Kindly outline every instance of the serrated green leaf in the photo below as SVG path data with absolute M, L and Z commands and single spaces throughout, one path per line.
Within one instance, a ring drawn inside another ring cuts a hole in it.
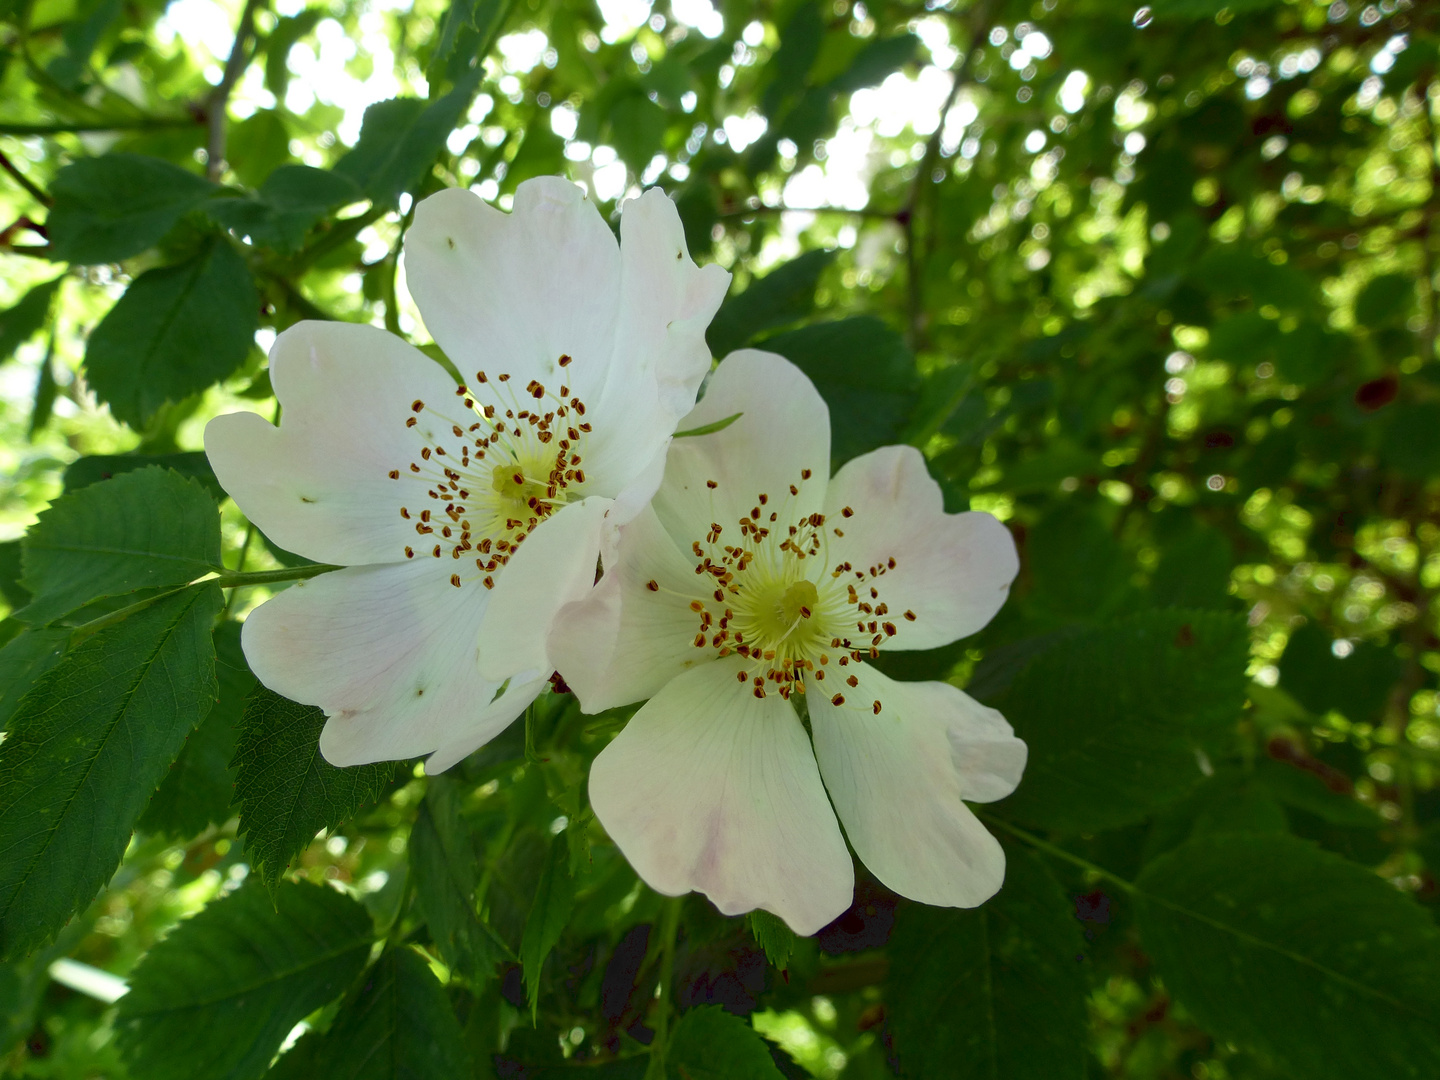
M 1426 911 L 1370 871 L 1289 836 L 1226 836 L 1199 837 L 1149 864 L 1136 882 L 1141 942 L 1172 994 L 1215 1036 L 1274 1055 L 1289 1075 L 1325 1080 L 1424 1079 L 1440 1074 L 1440 932 Z
M 1221 613 L 1166 610 L 1145 613 L 1112 626 L 1077 632 L 1041 655 L 1016 677 L 1008 692 L 995 703 L 1031 749 L 1021 787 L 1000 806 L 1006 816 L 1059 831 L 1089 832 L 1141 820 L 1157 807 L 1184 794 L 1203 778 L 1199 755 L 1239 719 L 1244 700 L 1249 637 L 1243 619 Z
M 326 719 L 321 709 L 292 702 L 261 685 L 254 689 L 245 707 L 233 765 L 236 770 L 235 802 L 240 806 L 240 829 L 253 868 L 272 889 L 298 853 L 307 847 L 321 829 L 334 829 L 383 795 L 395 774 L 395 763 L 386 762 L 341 769 L 329 764 L 320 754 L 318 740 Z
M 264 82 L 265 88 L 278 99 L 284 99 L 290 73 L 288 62 L 290 51 L 301 38 L 309 34 L 328 13 L 325 7 L 310 7 L 295 15 L 279 18 L 265 43 L 266 56 Z
M 271 893 L 253 883 L 213 903 L 180 925 L 146 955 L 132 974 L 130 992 L 120 1001 L 116 1031 L 132 1075 L 150 1080 L 251 1080 L 262 1075 L 291 1028 L 307 1014 L 337 997 L 362 969 L 373 942 L 373 927 L 364 908 L 344 894 L 326 886 L 287 882 Z
M 55 201 L 46 224 L 53 258 L 81 264 L 113 262 L 135 255 L 158 242 L 182 216 L 220 189 L 204 178 L 156 157 L 116 152 L 98 157 L 80 159 L 58 171 L 50 188 Z
M 187 478 L 199 482 L 218 503 L 228 496 L 220 486 L 203 451 L 151 455 L 141 454 L 92 455 L 78 458 L 66 466 L 61 478 L 64 490 L 68 493 L 123 474 L 151 466 L 172 470 Z
M 61 497 L 39 517 L 22 542 L 24 574 L 22 581 L 35 598 L 18 616 L 35 625 L 47 624 L 99 597 L 117 596 L 148 588 L 184 585 L 220 567 L 219 516 L 214 502 L 200 485 L 166 469 L 150 466 Z
M 211 824 L 220 825 L 228 819 L 234 794 L 235 776 L 231 763 L 236 748 L 241 717 L 256 680 L 247 665 L 240 645 L 240 624 L 230 619 L 220 624 L 214 631 L 218 700 L 202 724 L 188 736 L 186 744 L 150 802 L 139 824 L 142 830 L 157 831 L 182 839 L 194 836 Z
M 768 1044 L 746 1021 L 717 1005 L 690 1009 L 682 1016 L 673 1033 L 666 1059 L 667 1071 L 674 1080 L 782 1080 L 782 1075 L 771 1056 Z
M 298 249 L 308 231 L 330 211 L 363 198 L 363 193 L 352 179 L 344 175 L 303 165 L 283 165 L 271 172 L 254 196 L 212 200 L 206 207 L 206 212 L 216 222 L 242 236 L 247 236 L 256 244 L 287 253 Z
M 765 953 L 769 963 L 778 969 L 785 970 L 794 951 L 797 939 L 795 933 L 778 917 L 761 909 L 757 909 L 749 914 L 748 922 L 752 935 Z
M 1086 972 L 1079 959 L 1085 948 L 1071 902 L 1045 867 L 1032 854 L 1007 845 L 1006 877 L 1000 893 L 977 909 L 957 910 L 906 904 L 898 913 L 890 947 L 891 977 L 886 996 L 887 1012 L 903 1077 L 947 1076 L 959 1080 L 1034 1077 L 1049 1080 L 1082 1080 L 1087 1074 Z
M 63 275 L 30 289 L 15 305 L 0 313 L 0 363 L 7 361 L 17 349 L 41 329 L 47 322 L 52 300 L 58 288 L 64 279 Z
M 335 164 L 334 171 L 351 179 L 376 203 L 394 204 L 402 193 L 414 191 L 429 172 L 473 94 L 473 75 L 446 95 L 431 102 L 397 97 L 366 108 L 360 137 L 355 147 Z
M 186 734 L 203 719 L 217 697 L 211 627 L 223 599 L 219 587 L 201 584 L 164 599 L 87 639 L 40 679 L 20 703 L 0 750 L 0 860 L 0 956 L 11 959 L 39 945 L 93 898 L 118 866 L 136 819 L 181 748 Z
M 819 323 L 765 339 L 760 345 L 791 360 L 811 378 L 831 411 L 832 455 L 837 464 L 884 444 L 894 442 L 918 399 L 919 383 L 914 367 L 914 357 L 900 336 L 878 319 L 868 315 L 831 322 Z
M 461 815 L 462 791 L 457 780 L 443 774 L 428 778 L 426 795 L 420 806 L 408 843 L 409 866 L 414 877 L 416 896 L 432 938 L 446 964 L 477 984 L 492 975 L 496 962 L 510 953 L 477 913 L 474 896 L 478 884 L 479 864 L 470 828 Z
M 134 281 L 91 334 L 85 354 L 85 372 L 98 397 L 109 406 L 113 415 L 133 427 L 143 427 L 162 406 L 199 392 L 233 373 L 250 353 L 258 324 L 260 301 L 251 273 L 244 260 L 224 238 L 212 238 L 193 256 L 180 263 L 147 271 Z
M 533 903 L 526 921 L 520 949 L 520 958 L 532 1012 L 537 1008 L 544 962 L 562 934 L 575 907 L 575 888 L 569 866 L 569 849 L 566 837 L 562 834 L 552 839 L 548 860 L 540 878 Z
M 389 948 L 364 975 L 356 992 L 347 999 L 324 1036 L 309 1035 L 282 1057 L 268 1075 L 268 1080 L 395 1080 L 452 1080 L 470 1076 L 473 1068 L 464 1043 L 464 1037 L 443 987 L 425 962 L 414 950 L 404 947 Z
M 761 333 L 798 322 L 813 311 L 817 284 L 821 275 L 834 259 L 834 252 L 819 250 L 805 253 L 769 272 L 765 277 L 755 280 L 741 293 L 728 297 L 717 312 L 706 332 L 706 338 L 713 354 L 722 358 L 730 352 L 745 345 Z

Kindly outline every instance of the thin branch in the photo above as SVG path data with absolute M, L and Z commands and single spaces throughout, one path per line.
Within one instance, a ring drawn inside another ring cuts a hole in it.
M 179 118 L 149 117 L 129 120 L 118 119 L 81 122 L 30 123 L 14 123 L 0 122 L 0 135 L 29 136 L 42 136 L 71 133 L 162 130 L 190 127 L 197 123 L 194 117 Z
M 207 101 L 206 116 L 208 127 L 207 150 L 207 176 L 213 181 L 218 181 L 223 173 L 228 104 L 228 99 L 249 61 L 248 47 L 255 30 L 255 14 L 265 0 L 247 0 L 240 17 L 231 53 L 226 62 L 220 83 L 213 89 Z
M 8 156 L 0 151 L 0 167 L 6 172 L 27 192 L 37 201 L 47 208 L 52 204 L 52 200 L 45 191 L 27 177 L 23 173 L 11 160 Z

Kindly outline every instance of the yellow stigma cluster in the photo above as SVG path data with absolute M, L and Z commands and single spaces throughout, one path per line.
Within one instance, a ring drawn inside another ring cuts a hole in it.
M 808 680 L 823 693 L 829 673 L 834 706 L 845 705 L 845 689 L 858 686 L 856 675 L 839 670 L 878 656 L 879 646 L 898 631 L 888 607 L 880 597 L 879 580 L 897 565 L 894 558 L 859 571 L 846 560 L 829 565 L 829 537 L 844 537 L 843 525 L 828 525 L 824 513 L 800 514 L 799 491 L 812 474 L 807 468 L 774 507 L 769 493 L 759 493 L 749 514 L 739 518 L 736 543 L 725 542 L 726 528 L 713 521 L 703 539 L 691 542 L 696 576 L 701 579 L 698 595 L 683 598 L 699 621 L 693 647 L 713 651 L 721 658 L 737 653 L 751 663 L 736 678 L 753 686 L 754 697 L 763 698 L 772 690 L 787 700 L 792 693 L 805 693 Z M 653 579 L 645 586 L 654 593 L 663 590 Z M 877 699 L 868 706 L 878 714 L 882 705 Z M 841 519 L 852 518 L 854 511 L 846 506 Z M 912 610 L 897 617 L 915 622 Z M 718 482 L 710 479 L 706 486 L 716 490 Z
M 394 481 L 408 475 L 423 482 L 430 506 L 416 511 L 401 505 L 400 516 L 414 523 L 419 543 L 403 548 L 406 559 L 426 555 L 466 562 L 464 571 L 450 574 L 450 583 L 458 588 L 469 580 L 481 580 L 486 588 L 493 588 L 493 576 L 538 524 L 568 502 L 578 499 L 586 480 L 581 451 L 592 426 L 583 420 L 586 405 L 563 384 L 556 395 L 534 379 L 517 395 L 507 373 L 491 379 L 483 370 L 476 373 L 477 391 L 459 385 L 455 397 L 462 399 L 467 425 L 420 400 L 413 402 L 407 428 L 416 427 L 421 413 L 428 413 L 447 423 L 456 442 L 448 446 L 439 441 L 422 446 L 418 460 L 387 474 Z M 559 367 L 569 366 L 569 355 L 559 357 Z

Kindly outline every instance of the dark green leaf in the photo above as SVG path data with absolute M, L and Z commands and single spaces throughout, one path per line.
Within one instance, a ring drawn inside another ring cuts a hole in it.
M 674 1031 L 667 1055 L 667 1068 L 673 1080 L 782 1080 L 782 1075 L 772 1059 L 768 1044 L 748 1023 L 718 1006 L 704 1006 L 686 1011 Z
M 68 493 L 116 476 L 152 465 L 171 470 L 200 483 L 217 502 L 226 498 L 203 451 L 151 455 L 139 454 L 95 455 L 78 458 L 65 468 L 62 478 L 64 489 Z
M 252 866 L 269 887 L 275 887 L 293 858 L 307 847 L 321 829 L 334 829 L 383 795 L 395 773 L 395 764 L 387 762 L 347 768 L 331 766 L 320 754 L 318 740 L 326 719 L 321 709 L 293 702 L 257 685 L 246 704 L 233 766 L 237 769 L 235 800 L 240 808 L 240 827 Z
M 184 585 L 220 566 L 220 519 L 213 500 L 199 484 L 164 468 L 144 468 L 61 497 L 42 513 L 23 541 L 24 584 L 35 597 L 20 617 L 39 626 L 73 611 L 95 598 L 121 595 L 147 588 Z
M 83 642 L 40 679 L 20 703 L 0 750 L 0 849 L 7 855 L 0 865 L 0 954 L 10 959 L 38 946 L 92 898 L 118 866 L 136 819 L 181 748 L 187 733 L 204 718 L 217 697 L 211 627 L 222 601 L 220 588 L 203 584 L 161 600 Z
M 562 834 L 551 841 L 549 858 L 542 873 L 525 926 L 520 949 L 520 958 L 533 1015 L 537 1005 L 544 962 L 562 934 L 575 905 L 575 888 L 569 865 L 569 848 L 566 837 Z
M 53 328 L 46 352 L 41 360 L 37 377 L 30 419 L 28 427 L 27 438 L 33 442 L 37 434 L 47 426 L 51 417 L 58 390 L 55 374 L 55 335 Z
M 22 546 L 19 540 L 0 542 L 0 596 L 13 609 L 18 609 L 28 604 L 31 598 L 29 591 L 20 583 L 22 568 Z
M 272 893 L 253 883 L 213 903 L 175 929 L 146 955 L 132 976 L 130 992 L 120 1001 L 117 1031 L 133 1075 L 148 1080 L 248 1080 L 261 1076 L 291 1028 L 308 1013 L 337 997 L 364 966 L 374 935 L 369 916 L 357 902 L 330 887 L 286 882 Z
M 1094 509 L 1070 500 L 1061 504 L 1029 531 L 1026 540 L 1027 563 L 1034 583 L 1033 601 L 1042 611 L 1062 618 L 1091 621 L 1108 617 L 1124 603 L 1132 567 L 1119 543 Z
M 1402 319 L 1414 305 L 1415 297 L 1414 279 L 1411 275 L 1397 274 L 1382 274 L 1370 280 L 1356 297 L 1354 311 L 1356 320 L 1365 327 L 1377 327 Z
M 785 970 L 794 951 L 797 940 L 795 933 L 778 917 L 760 908 L 748 914 L 748 922 L 751 932 L 757 943 L 765 953 L 770 964 L 779 969 Z
M 283 165 L 271 172 L 254 197 L 214 200 L 205 207 L 210 217 L 240 235 L 247 236 L 256 244 L 287 252 L 297 250 L 308 231 L 330 211 L 363 198 L 363 192 L 348 176 L 303 165 Z
M 637 174 L 643 172 L 655 155 L 661 151 L 668 120 L 667 112 L 638 89 L 618 98 L 611 107 L 609 115 L 610 139 L 621 159 Z
M 56 665 L 65 652 L 71 633 L 68 628 L 39 628 L 24 630 L 6 643 L 0 651 L 0 730 L 5 730 L 20 701 L 37 679 Z
M 9 359 L 20 345 L 24 344 L 47 323 L 52 300 L 64 277 L 63 275 L 31 289 L 12 307 L 0 313 L 0 364 Z
M 828 88 L 837 93 L 848 93 L 878 84 L 891 74 L 915 58 L 919 45 L 919 40 L 911 34 L 902 34 L 894 37 L 872 40 L 864 46 L 846 70 L 829 82 Z
M 473 92 L 470 79 L 442 97 L 428 103 L 417 99 L 397 98 L 377 103 L 366 109 L 360 137 L 355 147 L 335 164 L 334 171 L 350 178 L 376 203 L 394 204 L 403 192 L 413 192 L 428 174 L 465 109 Z
M 794 323 L 808 315 L 813 310 L 816 286 L 822 273 L 833 262 L 834 252 L 819 250 L 808 252 L 773 270 L 764 277 L 751 282 L 744 292 L 726 298 L 706 332 L 707 341 L 713 354 L 722 358 L 730 352 L 747 344 L 758 334 Z
M 843 320 L 820 323 L 763 340 L 762 347 L 791 359 L 812 379 L 829 406 L 832 429 L 832 457 L 840 463 L 876 447 L 895 441 L 918 397 L 919 383 L 914 371 L 914 358 L 899 335 L 874 316 L 862 316 Z
M 508 953 L 478 914 L 474 899 L 480 867 L 471 830 L 461 814 L 462 791 L 457 781 L 444 773 L 427 779 L 427 789 L 409 839 L 408 854 L 418 902 L 433 940 L 446 964 L 476 984 L 492 975 L 495 963 Z
M 1014 1077 L 1083 1080 L 1086 1072 L 1088 1026 L 1085 1004 L 1088 982 L 1083 960 L 1085 947 L 1071 902 L 1045 867 L 1030 853 L 1008 846 L 1005 881 L 1000 893 L 975 910 L 954 910 L 907 904 L 899 911 L 890 947 L 892 976 L 887 993 L 887 1014 L 903 1076 L 987 1080 Z
M 1157 807 L 1180 796 L 1202 779 L 1201 754 L 1239 719 L 1245 695 L 1248 636 L 1242 619 L 1219 613 L 1167 610 L 1145 613 L 1113 626 L 1078 632 L 1044 653 L 1019 675 L 997 705 L 1029 747 L 1030 757 L 1019 790 L 1002 805 L 1007 816 L 1060 831 L 1094 831 L 1140 820 Z
M 388 949 L 363 977 L 355 993 L 346 999 L 329 1030 L 322 1036 L 309 1036 L 283 1057 L 268 1075 L 271 1080 L 442 1080 L 471 1076 L 472 1066 L 463 1041 L 463 1034 L 442 986 L 425 961 L 413 950 L 404 946 Z
M 158 242 L 182 216 L 218 191 L 217 186 L 200 176 L 158 158 L 126 153 L 114 153 L 92 158 L 83 158 L 59 170 L 50 188 L 55 201 L 46 224 L 53 257 L 80 264 L 114 262 L 135 255 Z
M 1224 10 L 1240 14 L 1265 10 L 1278 5 L 1282 0 L 1156 0 L 1153 6 L 1154 15 L 1161 18 L 1188 19 L 1213 19 Z
M 196 254 L 182 263 L 148 271 L 136 279 L 92 333 L 86 350 L 85 371 L 96 393 L 118 419 L 136 427 L 143 426 L 166 402 L 177 402 L 231 375 L 249 355 L 258 323 L 260 301 L 251 273 L 240 255 L 224 239 L 212 239 Z
M 1368 642 L 1346 643 L 1350 651 L 1343 657 L 1336 655 L 1331 635 L 1314 623 L 1308 623 L 1292 633 L 1279 664 L 1281 686 L 1310 711 L 1322 716 L 1331 710 L 1339 711 L 1354 723 L 1367 723 L 1377 720 L 1386 703 L 1391 688 L 1403 669 L 1403 662 L 1390 651 Z
M 1424 910 L 1372 872 L 1293 838 L 1227 835 L 1198 838 L 1147 865 L 1137 882 L 1142 943 L 1174 996 L 1215 1036 L 1274 1055 L 1289 1075 L 1326 1080 L 1361 1080 L 1402 1077 L 1419 1080 L 1440 1074 L 1440 932 Z
M 219 698 L 202 724 L 188 738 L 185 746 L 151 801 L 139 823 L 141 830 L 159 831 L 180 839 L 194 836 L 212 824 L 221 825 L 229 818 L 236 777 L 230 763 L 234 755 L 241 716 L 256 680 L 247 665 L 240 644 L 240 624 L 230 619 L 217 626 L 214 637 Z
M 1381 453 L 1385 462 L 1410 477 L 1423 482 L 1440 473 L 1440 403 L 1430 402 L 1403 403 L 1387 411 L 1381 442 Z

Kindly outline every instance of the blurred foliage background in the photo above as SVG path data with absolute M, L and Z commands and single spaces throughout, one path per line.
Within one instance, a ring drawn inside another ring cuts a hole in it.
M 613 221 L 623 198 L 658 183 L 678 201 L 693 256 L 730 268 L 735 284 L 708 337 L 715 356 L 754 342 L 792 358 L 812 376 L 832 408 L 836 462 L 896 440 L 922 448 L 952 510 L 987 509 L 1013 529 L 1023 566 L 1009 605 L 976 639 L 888 661 L 905 676 L 949 679 L 1003 710 L 1032 750 L 1025 783 L 985 816 L 1011 858 L 1006 890 L 976 913 L 922 909 L 862 876 L 853 910 L 813 939 L 796 941 L 772 918 L 723 919 L 701 897 L 670 907 L 639 883 L 585 807 L 587 764 L 626 716 L 583 717 L 566 694 L 548 694 L 505 735 L 438 779 L 407 765 L 335 771 L 314 756 L 319 715 L 254 689 L 235 631 L 264 588 L 235 589 L 215 625 L 219 701 L 120 824 L 135 831 L 115 876 L 27 938 L 6 925 L 0 979 L 0 1069 L 22 1077 L 645 1076 L 655 1030 L 669 1031 L 672 1076 L 1273 1078 L 1439 1076 L 1440 656 L 1440 381 L 1436 252 L 1439 8 L 1409 0 L 1158 0 L 1147 8 L 1105 0 L 655 0 L 0 0 L 0 588 L 13 615 L 0 625 L 0 722 L 25 715 L 25 693 L 64 656 L 80 618 L 26 618 L 20 536 L 62 492 L 83 519 L 128 471 L 155 462 L 218 491 L 199 450 L 205 420 L 235 407 L 273 413 L 264 353 L 275 333 L 303 317 L 371 322 L 426 344 L 397 256 L 415 199 L 463 185 L 505 208 L 522 179 L 559 172 L 583 184 Z M 244 999 L 246 926 L 294 958 L 328 940 L 291 981 Z M 226 501 L 219 534 L 226 566 L 257 572 L 283 563 Z M 0 762 L 0 822 L 34 784 Z M 0 905 L 24 885 L 0 870 Z

